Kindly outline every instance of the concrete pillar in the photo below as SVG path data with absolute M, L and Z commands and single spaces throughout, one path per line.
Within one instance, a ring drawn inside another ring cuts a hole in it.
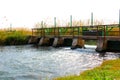
M 105 40 L 101 37 L 98 39 L 96 51 L 99 52 L 105 52 L 107 47 L 107 40 Z
M 42 37 L 39 41 L 38 45 L 41 46 L 52 46 L 54 39 L 55 38 L 48 38 Z
M 63 45 L 64 39 L 65 38 L 54 38 L 54 41 L 52 46 L 54 47 L 58 47 Z
M 37 43 L 39 38 L 35 36 L 31 36 L 28 42 L 28 44 L 36 44 Z
M 71 49 L 79 48 L 83 48 L 84 46 L 84 40 L 80 38 L 73 38 L 73 40 L 72 44 Z
M 49 44 L 49 38 L 44 38 L 43 36 L 40 40 L 38 45 L 41 46 L 48 46 Z

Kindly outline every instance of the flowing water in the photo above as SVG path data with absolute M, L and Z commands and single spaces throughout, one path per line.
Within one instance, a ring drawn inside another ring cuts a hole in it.
M 100 55 L 96 52 L 95 51 L 95 46 L 87 46 L 87 48 L 85 49 L 81 49 L 71 50 L 70 47 L 59 48 L 47 47 L 41 47 L 37 48 L 30 45 L 25 45 L 27 46 L 1 46 L 0 49 L 0 80 L 50 80 L 53 78 L 60 76 L 72 75 L 74 74 L 79 75 L 79 73 L 85 70 L 90 69 L 101 64 L 103 60 L 103 58 L 101 57 L 98 56 Z M 106 59 L 111 58 L 116 58 L 116 56 L 114 55 L 108 55 L 106 58 Z

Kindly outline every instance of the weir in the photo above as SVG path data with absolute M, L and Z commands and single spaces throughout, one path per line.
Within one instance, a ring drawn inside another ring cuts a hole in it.
M 119 24 L 110 24 L 108 25 L 95 25 L 91 27 L 92 26 L 78 26 L 66 27 L 44 28 L 33 28 L 32 31 L 32 35 L 29 41 L 29 43 L 36 43 L 40 46 L 50 46 L 57 47 L 70 46 L 72 50 L 73 49 L 80 48 L 84 48 L 85 40 L 97 40 L 97 46 L 96 51 L 98 52 L 115 51 L 120 51 L 120 49 L 115 46 L 119 46 L 117 45 L 120 44 L 120 33 Z M 112 48 L 113 47 L 115 48 Z

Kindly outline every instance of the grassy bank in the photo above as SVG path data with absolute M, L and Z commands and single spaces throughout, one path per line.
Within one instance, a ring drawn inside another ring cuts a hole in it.
M 89 70 L 85 71 L 78 76 L 76 75 L 63 77 L 57 78 L 53 80 L 120 80 L 120 59 L 115 59 L 117 60 L 112 60 L 104 61 L 102 65 L 91 70 Z
M 28 41 L 28 36 L 32 34 L 31 33 L 30 30 L 24 29 L 16 29 L 11 31 L 9 30 L 10 31 L 6 30 L 0 30 L 0 45 L 19 45 L 26 44 Z

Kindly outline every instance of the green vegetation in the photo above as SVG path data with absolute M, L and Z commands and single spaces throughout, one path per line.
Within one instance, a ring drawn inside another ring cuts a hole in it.
M 28 41 L 28 36 L 31 34 L 29 30 L 23 29 L 19 29 L 15 30 L 9 31 L 4 30 L 0 30 L 0 45 L 19 45 L 26 44 Z
M 55 80 L 120 80 L 120 59 L 115 59 L 117 60 L 112 60 L 104 61 L 102 65 L 91 70 L 89 70 L 85 71 L 78 76 L 77 75 L 69 76 L 62 77 L 54 79 Z

